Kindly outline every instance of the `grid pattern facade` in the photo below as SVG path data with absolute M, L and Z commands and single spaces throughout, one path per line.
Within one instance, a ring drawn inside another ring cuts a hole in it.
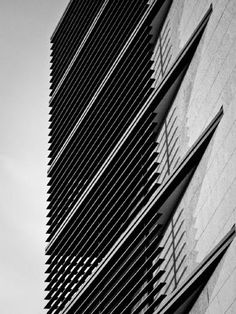
M 183 141 L 180 111 L 175 101 L 193 59 L 198 50 L 212 12 L 210 5 L 182 48 L 176 51 L 173 39 L 175 32 L 170 14 L 174 1 L 168 0 L 115 1 L 107 0 L 91 1 L 71 0 L 51 39 L 52 46 L 51 61 L 51 82 L 49 159 L 48 233 L 46 252 L 48 256 L 47 265 L 46 309 L 48 314 L 71 313 L 117 314 L 128 313 L 188 313 L 214 271 L 234 236 L 233 229 L 211 253 L 189 278 L 188 255 L 186 209 L 180 204 L 199 164 L 206 154 L 223 115 L 223 108 L 219 110 L 200 133 L 197 139 L 186 152 L 181 146 Z M 186 295 L 181 291 L 189 281 L 191 282 Z

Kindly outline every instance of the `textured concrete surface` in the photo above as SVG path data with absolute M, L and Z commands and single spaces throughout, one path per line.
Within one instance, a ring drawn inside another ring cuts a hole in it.
M 184 155 L 219 110 L 223 105 L 224 114 L 208 147 L 179 206 L 178 211 L 183 208 L 186 244 L 185 249 L 187 256 L 185 263 L 187 270 L 184 277 L 188 275 L 217 244 L 236 222 L 236 0 L 217 0 L 213 1 L 203 0 L 182 0 L 174 1 L 168 16 L 178 27 L 173 28 L 172 61 L 185 44 L 212 3 L 213 9 L 210 19 L 174 103 L 179 121 L 179 127 L 178 132 L 179 136 L 180 156 Z M 190 313 L 206 313 L 210 314 L 225 313 L 236 313 L 236 242 L 234 239 L 217 268 L 192 309 Z

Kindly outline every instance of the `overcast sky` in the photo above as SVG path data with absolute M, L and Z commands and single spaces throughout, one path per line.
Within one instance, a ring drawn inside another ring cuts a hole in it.
M 45 313 L 44 308 L 44 261 L 46 210 L 46 173 L 47 153 L 49 74 L 50 37 L 69 0 L 0 0 L 0 314 L 38 314 Z

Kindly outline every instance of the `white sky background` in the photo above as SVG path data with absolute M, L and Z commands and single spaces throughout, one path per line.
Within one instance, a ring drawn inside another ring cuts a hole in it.
M 48 118 L 49 84 L 49 72 L 50 48 L 49 39 L 69 0 L 0 0 L 0 314 L 38 314 L 45 313 L 44 290 L 45 257 L 44 257 L 46 222 L 46 178 Z

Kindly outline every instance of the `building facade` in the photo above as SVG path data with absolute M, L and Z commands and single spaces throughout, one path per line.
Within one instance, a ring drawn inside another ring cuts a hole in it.
M 236 0 L 116 0 L 71 0 L 52 36 L 51 70 L 49 181 L 47 248 L 46 307 L 48 314 L 87 313 L 101 314 L 208 313 L 236 313 L 236 242 L 235 237 L 236 201 Z

